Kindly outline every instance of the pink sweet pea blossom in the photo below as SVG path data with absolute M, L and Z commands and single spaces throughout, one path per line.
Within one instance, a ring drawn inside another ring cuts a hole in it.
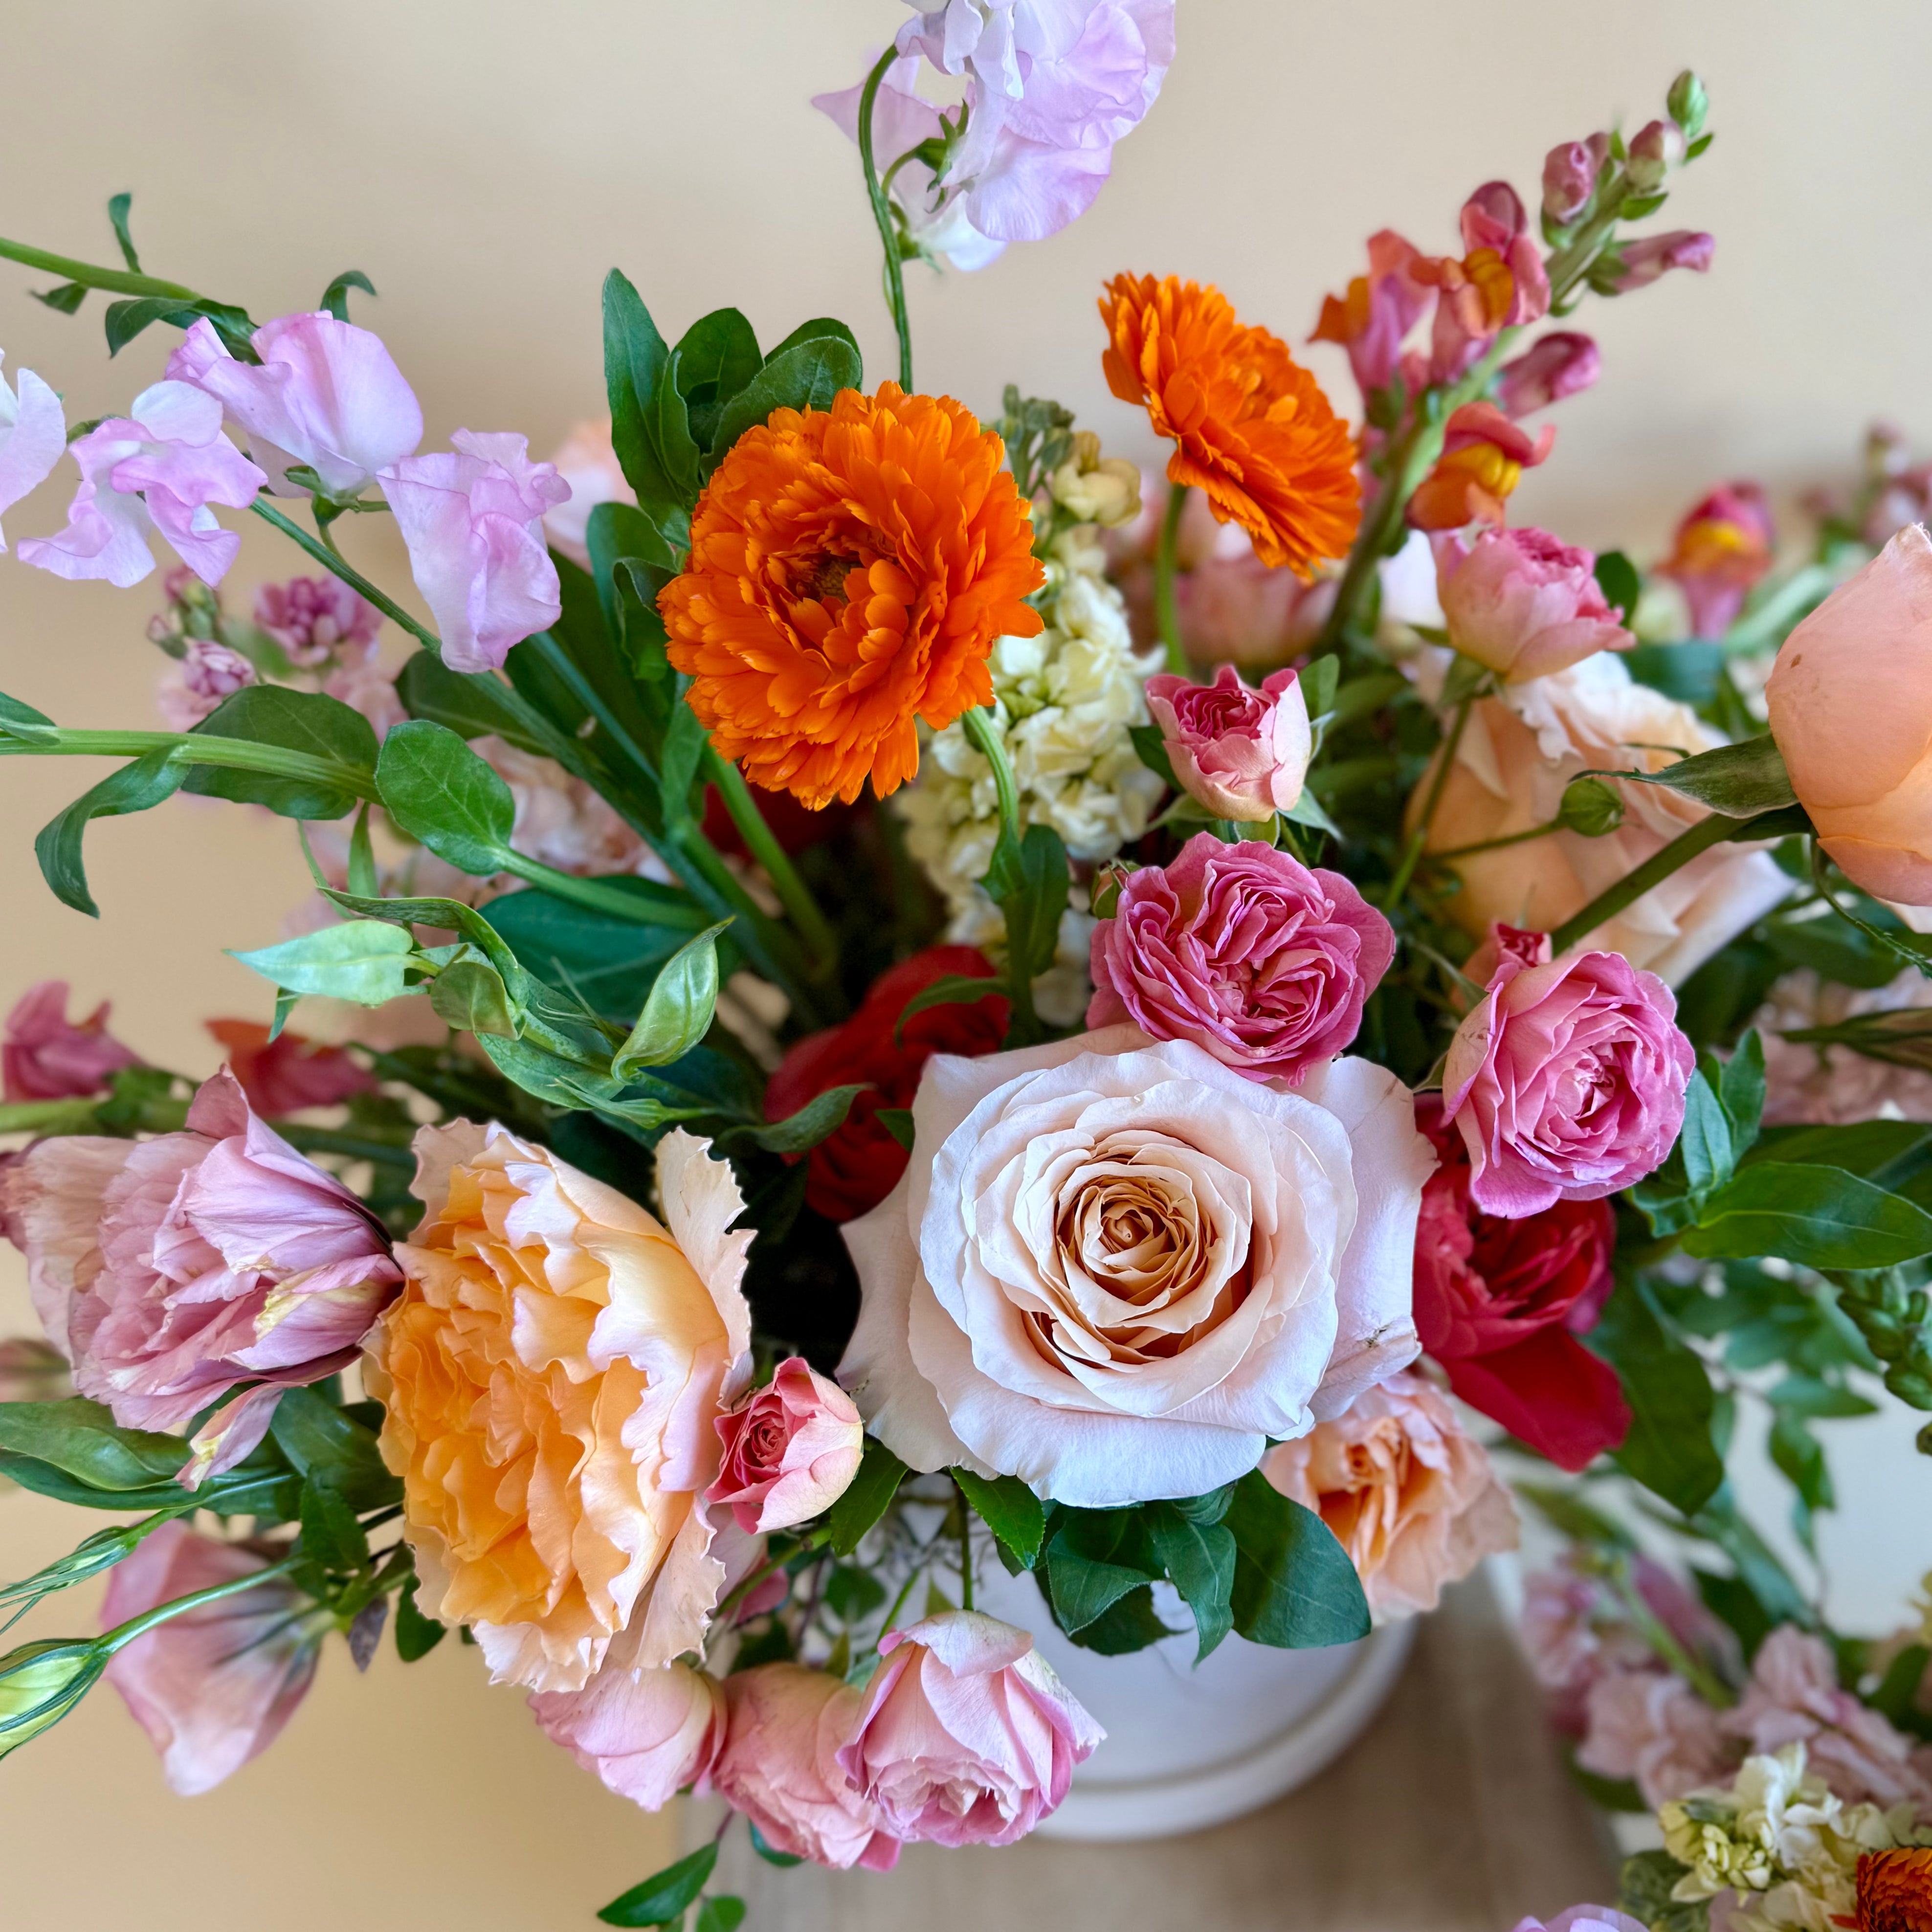
M 556 621 L 561 610 L 560 579 L 544 544 L 542 520 L 546 511 L 568 500 L 571 490 L 552 464 L 529 460 L 526 439 L 516 434 L 458 431 L 451 439 L 454 452 L 407 457 L 382 471 L 380 478 L 409 552 L 412 573 L 442 634 L 443 662 L 452 670 L 472 673 L 498 668 L 513 646 Z
M 336 577 L 296 578 L 285 584 L 264 584 L 257 590 L 254 608 L 255 622 L 279 644 L 294 664 L 307 669 L 320 665 L 333 656 L 365 658 L 374 650 L 382 620 L 380 612 Z
M 1216 816 L 1238 822 L 1258 822 L 1292 808 L 1299 799 L 1312 751 L 1312 729 L 1298 675 L 1292 669 L 1273 673 L 1257 692 L 1246 684 L 1232 664 L 1222 664 L 1211 684 L 1201 685 L 1174 674 L 1160 673 L 1147 680 L 1145 691 L 1150 714 L 1160 730 L 1177 779 L 1192 798 Z
M 886 1634 L 878 1644 L 883 1661 L 868 1687 L 863 1711 L 836 1759 L 859 1793 L 879 1807 L 886 1828 L 901 1839 L 950 1845 L 1011 1844 L 1029 1834 L 1065 1797 L 1074 1768 L 1092 1754 L 1106 1734 L 1036 1652 L 1028 1632 L 977 1612 L 948 1611 Z
M 1541 336 L 1525 354 L 1504 364 L 1498 373 L 1496 401 L 1504 414 L 1514 421 L 1592 386 L 1598 379 L 1602 362 L 1593 339 L 1580 332 L 1559 330 Z
M 794 1355 L 780 1364 L 770 1383 L 754 1391 L 730 1412 L 713 1419 L 722 1448 L 720 1473 L 706 1492 L 706 1501 L 714 1507 L 728 1507 L 742 1531 L 758 1534 L 788 1528 L 819 1514 L 843 1493 L 856 1474 L 863 1449 L 863 1426 L 859 1412 L 844 1390 Z
M 681 1790 L 706 1777 L 724 1741 L 727 1705 L 724 1686 L 707 1674 L 676 1661 L 658 1666 L 626 1668 L 609 1656 L 579 1691 L 532 1693 L 530 1705 L 546 1736 L 566 1748 L 610 1790 L 650 1811 L 658 1810 Z
M 0 377 L 0 514 L 10 509 L 51 474 L 66 447 L 65 419 L 59 398 L 36 374 L 24 368 L 19 374 L 17 392 Z M 0 531 L 0 554 L 6 550 L 4 531 Z
M 1714 254 L 1714 239 L 1709 233 L 1675 231 L 1662 235 L 1619 243 L 1616 250 L 1620 263 L 1612 285 L 1612 292 L 1620 294 L 1651 284 L 1670 270 L 1684 269 L 1700 273 L 1708 272 Z
M 69 988 L 63 980 L 38 982 L 22 995 L 8 1016 L 0 1054 L 0 1072 L 7 1102 L 89 1096 L 105 1091 L 115 1070 L 139 1064 L 138 1056 L 106 1033 L 110 1005 L 104 1001 L 86 1018 L 75 1024 L 64 1018 Z
M 173 1617 L 129 1643 L 110 1660 L 104 1672 L 161 1754 L 166 1781 L 178 1795 L 195 1796 L 214 1788 L 274 1742 L 310 1688 L 327 1616 L 284 1577 Z M 152 1532 L 111 1574 L 104 1606 L 103 1628 L 110 1629 L 161 1604 L 268 1568 L 268 1559 L 247 1546 L 200 1535 L 176 1520 Z
M 268 481 L 264 472 L 241 454 L 222 432 L 222 406 L 214 398 L 189 384 L 171 380 L 154 384 L 134 398 L 128 418 L 110 418 L 70 446 L 83 478 L 69 508 L 68 528 L 55 537 L 24 540 L 18 548 L 21 560 L 70 580 L 105 579 L 123 589 L 141 580 L 155 567 L 147 532 L 155 529 L 196 574 L 212 586 L 219 583 L 239 550 L 239 538 L 220 527 L 208 505 L 246 508 Z
M 1636 638 L 1616 620 L 1593 574 L 1596 560 L 1590 551 L 1566 546 L 1550 533 L 1532 527 L 1484 530 L 1472 544 L 1453 535 L 1436 539 L 1438 593 L 1451 644 L 1510 682 L 1530 680 L 1560 670 L 1602 650 L 1628 650 Z
M 251 454 L 266 472 L 275 494 L 304 494 L 285 473 L 292 465 L 313 469 L 328 495 L 353 497 L 376 473 L 414 451 L 424 432 L 420 406 L 380 338 L 322 311 L 279 317 L 256 331 L 250 341 L 261 362 L 255 365 L 236 360 L 205 317 L 190 328 L 166 365 L 170 379 L 188 382 L 217 399 L 248 434 Z
M 123 1426 L 152 1430 L 177 1429 L 241 1388 L 201 1426 L 181 1478 L 190 1486 L 240 1460 L 263 1436 L 283 1390 L 310 1383 L 346 1365 L 402 1277 L 379 1223 L 348 1189 L 297 1153 L 254 1115 L 233 1076 L 224 1070 L 203 1084 L 189 1110 L 187 1129 L 143 1142 L 76 1136 L 41 1140 L 0 1176 L 9 1232 L 27 1256 L 29 1288 L 49 1337 L 70 1357 L 82 1393 L 106 1404 Z

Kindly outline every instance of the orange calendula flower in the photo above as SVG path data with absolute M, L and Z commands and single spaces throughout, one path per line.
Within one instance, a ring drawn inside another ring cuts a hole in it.
M 1228 301 L 1214 286 L 1123 274 L 1112 280 L 1100 306 L 1111 338 L 1102 367 L 1114 395 L 1145 406 L 1155 430 L 1177 444 L 1166 472 L 1171 484 L 1202 488 L 1218 521 L 1239 524 L 1264 564 L 1289 566 L 1305 578 L 1316 561 L 1344 554 L 1360 522 L 1360 494 L 1353 441 L 1312 375 L 1294 361 L 1286 344 L 1265 329 L 1240 324 Z
M 1859 1857 L 1856 1875 L 1857 1932 L 1932 1932 L 1932 1849 L 1909 1848 L 1868 1853 Z
M 908 394 L 889 381 L 872 397 L 843 391 L 830 411 L 781 410 L 740 438 L 712 476 L 694 513 L 688 567 L 660 594 L 670 662 L 694 679 L 687 698 L 717 749 L 762 788 L 790 792 L 810 808 L 856 800 L 869 777 L 877 796 L 892 793 L 918 769 L 917 718 L 940 728 L 994 694 L 986 661 L 998 637 L 1036 635 L 1043 620 L 1024 600 L 1044 582 L 1029 514 L 1003 464 L 1003 442 L 952 399 Z

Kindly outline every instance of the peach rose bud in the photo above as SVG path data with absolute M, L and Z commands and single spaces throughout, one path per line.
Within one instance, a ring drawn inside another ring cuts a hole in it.
M 1160 730 L 1177 780 L 1191 797 L 1216 817 L 1237 822 L 1258 822 L 1292 808 L 1298 800 L 1312 752 L 1312 732 L 1304 696 L 1294 670 L 1276 671 L 1256 691 L 1246 685 L 1232 664 L 1223 664 L 1212 684 L 1200 685 L 1169 673 L 1149 678 L 1144 688 L 1150 716 Z
M 1633 634 L 1618 623 L 1593 574 L 1596 559 L 1590 551 L 1566 546 L 1543 530 L 1526 528 L 1485 530 L 1470 545 L 1454 536 L 1438 539 L 1438 593 L 1451 642 L 1457 650 L 1511 682 L 1544 676 L 1604 650 L 1627 650 L 1636 642 Z
M 1825 852 L 1854 884 L 1877 898 L 1908 904 L 1932 904 L 1932 542 L 1922 524 L 1901 529 L 1880 553 L 1792 630 L 1780 649 L 1766 691 L 1771 728 L 1798 800 L 1809 813 Z
M 713 1422 L 723 1448 L 721 1472 L 705 1494 L 707 1504 L 728 1507 L 740 1528 L 748 1534 L 764 1534 L 798 1525 L 828 1508 L 850 1485 L 862 1455 L 863 1425 L 858 1411 L 844 1391 L 795 1355 L 780 1364 L 772 1382 Z

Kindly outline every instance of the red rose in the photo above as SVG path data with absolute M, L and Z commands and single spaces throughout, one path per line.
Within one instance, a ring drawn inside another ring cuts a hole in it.
M 907 1166 L 908 1152 L 877 1117 L 881 1110 L 910 1107 L 926 1060 L 938 1052 L 973 1058 L 996 1051 L 1004 1042 L 1010 1006 L 1004 996 L 924 1008 L 906 1022 L 901 1040 L 894 1037 L 904 1007 L 917 993 L 945 976 L 994 977 L 995 968 L 976 948 L 948 945 L 926 950 L 890 970 L 874 984 L 859 1010 L 848 1021 L 801 1040 L 789 1050 L 768 1084 L 765 1102 L 767 1120 L 784 1120 L 829 1088 L 853 1083 L 872 1083 L 856 1097 L 844 1125 L 809 1152 L 806 1200 L 814 1211 L 836 1222 L 850 1220 L 878 1204 L 898 1183 Z
M 1417 1125 L 1435 1144 L 1441 1164 L 1425 1185 L 1418 1227 L 1414 1313 L 1424 1348 L 1444 1366 L 1456 1394 L 1563 1468 L 1574 1471 L 1623 1441 L 1631 1419 L 1614 1370 L 1575 1339 L 1595 1324 L 1612 1285 L 1613 1216 L 1607 1201 L 1561 1201 L 1538 1214 L 1510 1220 L 1484 1214 L 1469 1199 L 1469 1156 L 1460 1133 L 1444 1121 L 1440 1096 L 1427 1094 L 1416 1100 Z

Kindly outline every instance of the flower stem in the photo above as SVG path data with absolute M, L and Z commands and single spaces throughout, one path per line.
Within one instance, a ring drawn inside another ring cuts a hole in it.
M 975 706 L 962 713 L 962 724 L 965 734 L 990 765 L 998 796 L 999 814 L 1004 830 L 1017 845 L 1021 836 L 1016 787 L 992 706 Z
M 289 1572 L 302 1560 L 298 1554 L 293 1553 L 262 1569 L 162 1604 L 105 1633 L 98 1641 L 112 1654 L 165 1621 L 246 1591 Z
M 1558 956 L 1708 848 L 1734 836 L 1743 822 L 1713 812 L 1608 889 L 1550 934 L 1552 954 Z
M 961 1591 L 961 1608 L 969 1612 L 974 1608 L 974 1587 L 971 1528 L 974 1514 L 963 1491 L 955 1484 L 959 1520 Z
M 269 744 L 190 733 L 60 729 L 44 735 L 0 736 L 0 755 L 74 755 L 140 758 L 160 750 L 174 752 L 182 764 L 256 771 L 350 791 L 356 796 L 380 802 L 372 772 L 318 755 L 299 752 Z
M 1190 485 L 1171 482 L 1168 503 L 1159 535 L 1154 573 L 1154 602 L 1157 633 L 1166 651 L 1168 670 L 1178 675 L 1187 676 L 1190 668 L 1181 639 L 1175 592 L 1176 564 L 1178 536 Z
M 759 809 L 738 766 L 707 746 L 705 754 L 706 768 L 750 854 L 766 873 L 821 975 L 836 967 L 838 952 L 836 938 L 817 902 Z
M 1544 837 L 1563 829 L 1563 821 L 1559 818 L 1516 832 L 1462 846 L 1430 853 L 1427 856 L 1436 861 L 1450 861 L 1505 848 Z
M 1406 891 L 1420 858 L 1468 721 L 1475 694 L 1473 691 L 1466 693 L 1457 704 L 1449 730 L 1445 736 L 1421 815 L 1406 844 L 1400 863 L 1384 900 L 1384 910 L 1393 910 Z
M 371 604 L 440 658 L 442 640 L 347 563 L 333 545 L 311 536 L 259 496 L 251 507 L 254 513 L 287 536 L 324 568 L 348 584 Z
M 876 166 L 873 145 L 873 115 L 878 94 L 888 70 L 898 57 L 896 47 L 890 45 L 868 74 L 861 95 L 857 123 L 858 145 L 870 203 L 884 248 L 887 296 L 898 338 L 899 352 L 899 385 L 908 394 L 913 388 L 911 344 L 898 239 L 886 195 Z
M 136 272 L 102 267 L 0 238 L 0 257 L 55 274 L 86 287 L 130 296 L 170 297 L 193 303 L 204 299 L 198 292 L 182 284 Z

